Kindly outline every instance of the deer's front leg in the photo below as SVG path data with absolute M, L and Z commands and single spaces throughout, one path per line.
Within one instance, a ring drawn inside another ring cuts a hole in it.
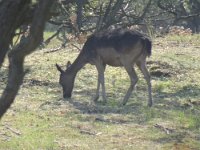
M 97 87 L 96 94 L 94 99 L 94 103 L 95 101 L 96 103 L 99 98 L 100 83 L 99 78 L 98 76 Z
M 103 72 L 99 75 L 99 79 L 102 86 L 102 92 L 103 102 L 104 104 L 107 103 L 106 95 L 105 88 L 104 76 L 104 72 Z

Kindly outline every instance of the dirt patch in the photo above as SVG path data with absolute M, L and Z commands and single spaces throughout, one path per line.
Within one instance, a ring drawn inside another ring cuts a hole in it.
M 150 69 L 149 69 L 151 76 L 158 77 L 172 77 L 175 73 L 176 72 L 173 66 L 167 63 L 168 62 L 154 61 L 149 61 L 148 60 L 147 65 Z

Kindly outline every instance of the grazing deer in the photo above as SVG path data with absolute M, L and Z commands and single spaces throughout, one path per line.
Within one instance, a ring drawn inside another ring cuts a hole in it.
M 106 96 L 104 78 L 104 72 L 107 64 L 114 67 L 123 66 L 127 72 L 130 78 L 131 82 L 130 86 L 123 100 L 122 104 L 125 105 L 127 102 L 138 80 L 134 67 L 135 63 L 139 68 L 143 74 L 147 82 L 148 86 L 148 106 L 152 106 L 152 95 L 151 86 L 150 75 L 146 67 L 146 57 L 151 55 L 151 51 L 152 45 L 151 40 L 146 36 L 136 31 L 125 29 L 115 29 L 111 31 L 104 31 L 97 33 L 92 34 L 87 40 L 84 45 L 80 53 L 72 65 L 68 61 L 67 70 L 62 70 L 60 66 L 56 64 L 57 69 L 61 72 L 59 82 L 63 89 L 63 97 L 67 98 L 71 97 L 75 79 L 77 73 L 85 64 L 89 63 L 96 66 L 98 73 L 98 81 L 97 86 L 96 95 L 94 99 L 95 103 L 99 97 L 100 83 L 102 87 L 102 95 L 104 103 L 106 103 Z

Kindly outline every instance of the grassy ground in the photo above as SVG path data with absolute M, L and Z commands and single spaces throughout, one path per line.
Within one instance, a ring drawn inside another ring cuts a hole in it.
M 148 61 L 148 67 L 152 74 L 152 78 L 154 105 L 151 109 L 147 107 L 147 87 L 145 81 L 142 77 L 141 73 L 137 70 L 140 79 L 137 85 L 137 90 L 133 93 L 126 106 L 120 107 L 118 105 L 122 100 L 129 85 L 129 78 L 123 68 L 118 68 L 108 67 L 105 74 L 108 102 L 105 106 L 100 102 L 94 105 L 91 101 L 95 94 L 97 78 L 97 73 L 94 66 L 87 65 L 78 73 L 75 84 L 72 99 L 68 100 L 62 99 L 62 93 L 61 88 L 58 83 L 59 74 L 55 67 L 55 63 L 60 63 L 64 68 L 67 60 L 73 61 L 79 53 L 75 48 L 69 47 L 56 52 L 46 53 L 50 49 L 57 46 L 57 41 L 52 42 L 47 49 L 39 50 L 31 55 L 26 60 L 26 67 L 30 68 L 30 72 L 26 76 L 23 84 L 15 102 L 0 122 L 0 150 L 30 150 L 28 149 L 52 150 L 79 149 L 84 150 L 93 149 L 98 150 L 102 149 L 151 150 L 195 150 L 200 149 L 200 72 L 200 35 L 195 35 L 191 36 L 168 36 L 164 38 L 154 38 L 153 55 Z M 4 66 L 0 74 L 0 94 L 5 86 L 7 68 Z

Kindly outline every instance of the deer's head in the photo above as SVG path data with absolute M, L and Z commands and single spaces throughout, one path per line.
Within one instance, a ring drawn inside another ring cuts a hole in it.
M 71 73 L 68 71 L 68 69 L 71 65 L 71 64 L 68 60 L 67 67 L 66 71 L 64 71 L 57 63 L 56 66 L 57 70 L 61 73 L 60 74 L 59 82 L 63 89 L 63 98 L 69 98 L 71 97 L 74 84 L 74 82 L 75 76 Z

